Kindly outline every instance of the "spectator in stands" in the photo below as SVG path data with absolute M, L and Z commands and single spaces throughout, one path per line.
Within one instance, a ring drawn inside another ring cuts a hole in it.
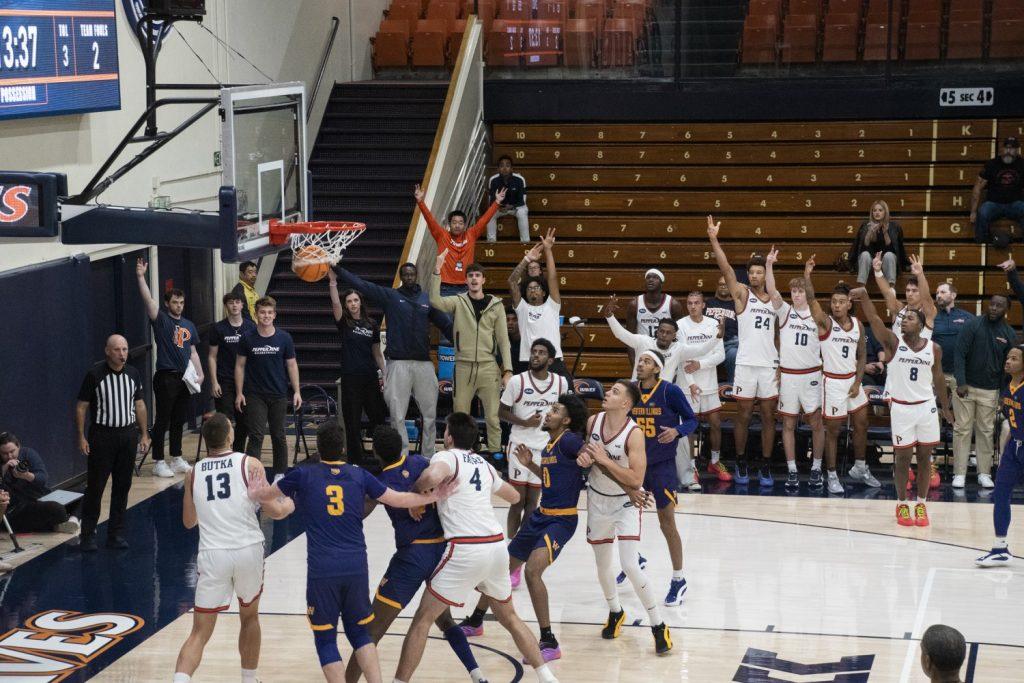
M 437 308 L 454 316 L 455 362 L 453 408 L 455 412 L 469 413 L 474 396 L 480 397 L 487 426 L 487 450 L 494 454 L 501 451 L 501 428 L 498 413 L 500 392 L 512 375 L 511 355 L 503 304 L 499 297 L 486 294 L 483 289 L 486 282 L 484 271 L 478 264 L 470 264 L 466 269 L 468 292 L 453 296 L 441 296 L 440 277 L 448 255 L 445 249 L 438 255 L 430 287 L 430 302 Z M 500 356 L 501 370 L 495 359 Z
M 518 317 L 514 308 L 506 305 L 506 318 L 507 330 L 510 342 L 510 349 L 512 357 L 513 369 L 514 374 L 518 374 L 528 369 L 528 362 L 520 361 L 522 345 L 522 341 L 519 330 Z
M 436 242 L 438 253 L 446 253 L 447 257 L 440 272 L 441 296 L 453 296 L 467 291 L 467 267 L 475 261 L 475 246 L 477 241 L 505 198 L 505 189 L 498 189 L 488 210 L 467 230 L 467 217 L 462 211 L 454 210 L 448 213 L 446 230 L 436 220 L 423 200 L 425 194 L 418 184 L 414 192 L 417 204 L 427 223 L 428 227 Z
M 955 306 L 957 291 L 954 285 L 942 282 L 936 289 L 935 298 L 937 311 L 934 323 L 932 339 L 942 348 L 942 367 L 947 389 L 951 392 L 952 403 L 957 425 L 964 424 L 963 431 L 966 436 L 966 444 L 960 439 L 953 440 L 954 454 L 955 458 L 953 488 L 960 488 L 964 486 L 971 430 L 969 423 L 971 417 L 967 405 L 957 392 L 957 384 L 954 373 L 954 362 L 958 339 L 962 330 L 974 316 L 965 310 Z M 962 472 L 958 466 L 962 464 Z M 966 449 L 961 453 L 960 448 Z
M 251 261 L 245 261 L 239 265 L 239 281 L 231 291 L 231 293 L 238 295 L 242 300 L 244 304 L 242 311 L 242 316 L 255 323 L 256 316 L 255 305 L 260 296 L 256 290 L 255 285 L 258 274 L 258 268 L 257 264 Z
M 987 162 L 977 178 L 972 191 L 970 221 L 974 225 L 975 242 L 981 244 L 992 242 L 1000 246 L 1006 246 L 1008 239 L 1006 235 L 992 235 L 990 231 L 991 222 L 997 219 L 1007 217 L 1019 222 L 1024 220 L 1024 161 L 1020 156 L 1020 143 L 1016 137 L 1007 137 L 1003 143 L 1002 154 Z M 979 205 L 982 190 L 986 190 L 986 200 Z
M 194 324 L 182 315 L 185 303 L 184 292 L 179 289 L 169 289 L 164 294 L 165 309 L 161 309 L 157 301 L 152 297 L 146 277 L 148 266 L 144 259 L 138 258 L 136 266 L 138 288 L 152 326 L 156 350 L 156 371 L 153 377 L 155 413 L 151 436 L 152 440 L 153 475 L 159 477 L 173 477 L 175 473 L 187 473 L 192 467 L 182 458 L 182 436 L 191 394 L 203 383 L 204 375 L 196 347 L 200 337 Z M 164 433 L 169 433 L 170 467 L 164 460 Z
M 385 421 L 385 408 L 382 390 L 385 374 L 385 361 L 380 348 L 380 325 L 365 313 L 361 294 L 354 289 L 347 289 L 339 296 L 336 272 L 331 268 L 328 273 L 333 315 L 341 338 L 341 376 L 342 410 L 346 431 L 348 461 L 358 465 L 362 464 L 365 454 L 362 443 L 362 417 L 364 410 L 368 419 L 368 430 L 370 434 Z
M 719 366 L 724 372 L 724 380 L 731 384 L 734 376 L 735 360 L 738 347 L 738 330 L 735 311 L 735 306 L 724 277 L 720 277 L 717 282 L 717 286 L 714 296 L 705 299 L 705 315 L 714 318 L 720 322 L 724 320 L 724 335 L 725 361 Z
M 963 485 L 973 430 L 977 460 L 978 482 L 983 488 L 994 488 L 991 472 L 993 461 L 995 418 L 999 408 L 999 396 L 1003 381 L 1006 355 L 1015 342 L 1015 333 L 1005 319 L 1010 303 L 1007 295 L 998 294 L 991 296 L 986 314 L 975 317 L 964 324 L 956 344 L 953 370 L 955 378 L 956 394 L 963 403 L 964 419 L 954 418 L 954 475 L 960 477 L 959 484 Z
M 887 280 L 891 285 L 895 283 L 899 271 L 909 269 L 909 260 L 905 251 L 902 227 L 890 217 L 889 208 L 885 201 L 879 200 L 872 204 L 868 218 L 860 227 L 848 253 L 848 257 L 851 270 L 857 272 L 857 284 L 865 286 L 872 271 L 872 260 L 876 254 L 882 253 L 882 269 Z
M 51 490 L 47 487 L 48 475 L 43 459 L 34 449 L 22 446 L 16 435 L 4 431 L 0 435 L 0 487 L 10 495 L 6 513 L 8 521 L 16 533 L 53 532 L 77 534 L 81 524 L 62 504 L 52 501 L 39 501 Z
M 964 636 L 957 630 L 948 626 L 936 624 L 929 627 L 924 633 L 921 640 L 921 667 L 931 683 L 961 683 L 959 673 L 966 657 L 966 642 Z
M 236 409 L 245 413 L 248 436 L 247 454 L 261 460 L 264 435 L 269 431 L 273 450 L 273 472 L 282 476 L 288 464 L 285 426 L 288 404 L 289 382 L 292 390 L 291 404 L 296 412 L 302 405 L 298 366 L 292 337 L 288 332 L 276 328 L 274 324 L 276 317 L 276 301 L 271 297 L 262 297 L 256 304 L 257 328 L 243 335 L 238 347 L 235 369 Z
M 557 272 L 553 254 L 555 231 L 552 227 L 543 240 L 528 252 L 510 275 L 508 281 L 509 291 L 517 316 L 521 341 L 519 362 L 528 363 L 534 340 L 541 338 L 549 340 L 556 350 L 549 370 L 571 380 L 561 347 L 560 316 L 561 304 Z M 542 254 L 547 264 L 547 288 L 540 278 L 527 278 L 524 284 L 525 294 L 521 294 L 521 278 L 529 263 L 540 261 Z
M 236 396 L 234 373 L 238 345 L 243 335 L 256 328 L 255 324 L 250 318 L 245 318 L 243 312 L 247 309 L 243 298 L 234 290 L 224 295 L 222 302 L 228 313 L 226 318 L 214 324 L 211 330 L 209 340 L 208 365 L 212 381 L 211 389 L 216 411 L 234 419 L 234 439 L 232 447 L 235 452 L 245 452 L 247 433 L 243 414 L 235 410 Z
M 1006 272 L 1007 281 L 1021 305 L 1024 306 L 1024 285 L 1016 268 L 1015 261 L 1011 258 L 997 265 Z
M 879 343 L 870 327 L 866 325 L 862 327 L 865 332 L 866 354 L 865 372 L 861 385 L 884 386 L 886 377 L 885 348 Z
M 414 263 L 404 263 L 399 270 L 400 286 L 393 289 L 380 286 L 362 279 L 340 266 L 335 267 L 337 279 L 342 285 L 356 289 L 364 295 L 368 303 L 378 306 L 382 309 L 388 324 L 384 354 L 386 359 L 384 393 L 392 426 L 402 437 L 406 453 L 409 445 L 405 421 L 411 397 L 415 400 L 423 421 L 422 455 L 429 458 L 434 452 L 436 437 L 435 424 L 438 394 L 438 380 L 430 354 L 429 324 L 433 324 L 445 337 L 452 339 L 451 319 L 439 310 L 431 306 L 428 295 L 417 282 L 418 270 Z
M 507 215 L 515 215 L 517 223 L 520 242 L 526 243 L 530 242 L 528 208 L 526 202 L 526 182 L 524 177 L 520 174 L 513 172 L 513 163 L 511 157 L 504 155 L 499 158 L 498 165 L 498 173 L 491 176 L 489 180 L 489 195 L 492 201 L 496 201 L 498 190 L 505 190 L 504 199 L 500 201 L 500 207 L 497 213 L 491 216 L 487 224 L 487 242 L 495 242 L 497 233 L 497 221 L 499 217 Z

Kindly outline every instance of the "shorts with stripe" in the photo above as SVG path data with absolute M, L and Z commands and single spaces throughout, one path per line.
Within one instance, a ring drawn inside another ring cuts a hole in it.
M 553 563 L 575 532 L 578 524 L 578 516 L 574 509 L 556 510 L 557 514 L 550 514 L 542 508 L 534 511 L 522 526 L 508 547 L 509 555 L 525 562 L 533 551 L 539 548 L 547 551 L 549 564 Z
M 939 418 L 935 400 L 931 400 L 913 404 L 901 403 L 893 400 L 890 405 L 890 410 L 892 442 L 894 448 L 908 448 L 919 445 L 937 445 L 940 441 L 940 429 Z
M 777 375 L 777 369 L 772 367 L 755 366 L 736 364 L 734 372 L 733 393 L 734 399 L 739 400 L 772 399 L 777 398 L 779 393 L 779 385 Z
M 258 543 L 240 548 L 199 550 L 197 558 L 198 577 L 195 596 L 195 612 L 219 612 L 228 609 L 232 596 L 237 595 L 241 606 L 246 607 L 259 597 L 263 589 L 264 551 L 263 543 Z
M 862 386 L 859 394 L 854 398 L 849 397 L 850 390 L 856 380 L 856 376 L 844 377 L 838 377 L 826 374 L 823 378 L 823 417 L 827 420 L 845 420 L 848 414 L 856 413 L 868 405 L 868 398 Z
M 508 462 L 509 483 L 514 486 L 540 488 L 541 484 L 540 478 L 527 468 L 521 464 L 515 454 L 518 444 L 510 439 L 508 446 L 506 455 Z M 533 456 L 533 460 L 534 464 L 540 467 L 541 461 L 541 449 L 530 449 Z
M 607 496 L 588 488 L 587 541 L 591 544 L 612 543 L 615 539 L 640 541 L 642 511 L 633 505 L 625 494 Z
M 443 557 L 428 582 L 427 589 L 433 596 L 450 606 L 463 607 L 470 592 L 475 589 L 487 597 L 502 602 L 507 602 L 511 599 L 512 591 L 509 573 L 509 554 L 503 535 L 499 534 L 490 540 L 476 539 L 449 542 Z
M 377 589 L 375 599 L 400 610 L 409 603 L 423 584 L 431 575 L 444 555 L 446 545 L 442 538 L 438 542 L 428 543 L 413 543 L 397 549 L 390 561 Z
M 717 391 L 707 392 L 702 392 L 700 396 L 695 400 L 688 391 L 683 390 L 690 406 L 696 416 L 701 417 L 720 411 L 722 406 L 720 397 Z
M 373 642 L 366 627 L 374 618 L 369 599 L 368 576 L 365 572 L 344 576 L 321 578 L 307 578 L 306 594 L 307 606 L 307 616 L 312 630 L 336 632 L 340 617 L 346 637 L 354 650 Z
M 675 459 L 654 463 L 648 463 L 643 484 L 644 489 L 654 495 L 657 509 L 662 509 L 671 504 L 677 504 L 676 493 L 680 485 Z
M 780 388 L 780 396 L 777 411 L 780 415 L 791 416 L 798 416 L 801 412 L 806 415 L 813 413 L 821 408 L 822 400 L 822 372 L 818 369 L 807 372 L 787 372 L 784 368 L 781 373 Z

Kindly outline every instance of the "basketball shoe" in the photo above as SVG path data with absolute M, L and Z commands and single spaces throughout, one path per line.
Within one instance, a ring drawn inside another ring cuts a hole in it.
M 785 488 L 787 492 L 791 493 L 798 492 L 799 488 L 799 477 L 797 472 L 789 472 L 787 476 L 787 480 L 785 484 Z
M 823 487 L 823 478 L 821 468 L 811 468 L 810 475 L 808 482 L 809 487 L 813 489 L 819 489 Z
M 924 527 L 929 526 L 929 519 L 925 504 L 919 502 L 914 507 L 915 526 Z
M 602 639 L 614 639 L 619 637 L 622 626 L 625 620 L 625 614 L 623 609 L 618 612 L 609 612 L 609 616 L 601 632 Z
M 654 637 L 656 650 L 656 654 L 660 655 L 667 654 L 672 648 L 672 643 L 669 629 L 665 623 L 660 624 L 652 627 L 652 633 Z
M 157 460 L 154 464 L 152 475 L 156 477 L 166 478 L 170 478 L 175 475 L 165 460 Z
M 911 516 L 910 508 L 908 504 L 904 503 L 899 503 L 896 508 L 896 515 L 898 524 L 902 526 L 914 526 L 915 522 Z
M 983 556 L 977 558 L 975 562 L 976 566 L 984 568 L 1003 566 L 1009 565 L 1013 558 L 1007 547 L 998 548 L 994 548 Z
M 671 579 L 669 590 L 664 601 L 665 606 L 678 606 L 682 604 L 684 595 L 687 589 L 686 579 Z
M 716 476 L 718 480 L 727 482 L 733 480 L 733 477 L 723 463 L 719 461 L 719 462 L 708 463 L 707 473 Z

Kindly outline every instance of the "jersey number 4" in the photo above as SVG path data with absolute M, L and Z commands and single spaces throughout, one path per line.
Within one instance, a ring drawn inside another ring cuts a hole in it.
M 229 498 L 231 494 L 230 487 L 230 476 L 227 472 L 214 475 L 209 475 L 206 477 L 207 501 L 212 501 L 216 499 L 222 499 Z M 217 482 L 218 487 L 215 491 L 214 484 L 214 478 Z
M 482 491 L 482 484 L 480 472 L 479 468 L 474 468 L 474 472 L 469 480 L 470 484 L 474 485 L 476 491 Z

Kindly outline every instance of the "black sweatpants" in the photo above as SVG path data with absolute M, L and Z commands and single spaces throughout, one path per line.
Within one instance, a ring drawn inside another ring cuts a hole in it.
M 347 452 L 349 463 L 360 464 L 364 457 L 361 434 L 362 415 L 365 410 L 367 416 L 371 435 L 376 427 L 385 423 L 386 409 L 378 378 L 375 373 L 371 375 L 341 375 L 342 409 L 346 433 Z
M 162 461 L 164 457 L 164 434 L 169 431 L 169 449 L 171 457 L 180 457 L 182 453 L 182 440 L 183 428 L 186 421 L 190 394 L 187 386 L 182 379 L 182 373 L 170 370 L 159 370 L 154 374 L 153 383 L 155 402 L 155 415 L 151 433 L 152 445 L 152 457 L 154 461 Z
M 69 514 L 64 505 L 53 501 L 26 501 L 19 504 L 14 511 L 7 513 L 7 518 L 15 533 L 52 532 L 57 525 L 68 521 Z
M 278 397 L 246 392 L 245 421 L 248 433 L 247 454 L 256 458 L 261 459 L 263 438 L 269 431 L 273 452 L 273 474 L 284 474 L 288 466 L 288 452 L 285 431 L 285 423 L 290 402 L 289 397 Z
M 235 409 L 236 392 L 233 382 L 229 383 L 223 380 L 219 380 L 222 393 L 221 397 L 214 399 L 215 410 L 234 420 L 234 438 L 232 449 L 236 452 L 245 452 L 248 431 L 244 414 Z
M 88 440 L 90 451 L 87 461 L 87 486 L 82 508 L 82 536 L 89 536 L 94 534 L 99 516 L 102 496 L 109 477 L 113 479 L 108 528 L 108 536 L 118 534 L 122 530 L 135 461 L 139 435 L 137 427 L 109 428 L 94 425 L 90 430 Z

